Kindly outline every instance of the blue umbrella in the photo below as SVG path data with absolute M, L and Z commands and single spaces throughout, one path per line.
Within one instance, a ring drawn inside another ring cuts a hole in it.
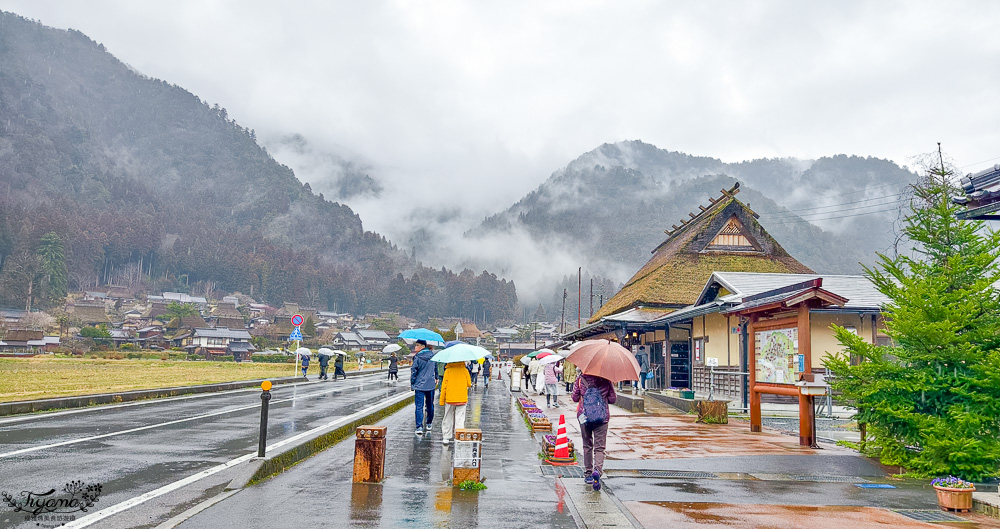
M 443 349 L 430 358 L 431 361 L 442 363 L 460 362 L 469 361 L 475 361 L 481 358 L 492 355 L 489 351 L 483 348 L 465 343 L 459 343 Z
M 443 346 L 445 342 L 442 336 L 438 333 L 425 328 L 420 328 L 416 329 L 409 329 L 400 333 L 399 338 L 407 340 L 421 340 L 425 341 L 429 344 L 439 346 Z
M 448 348 L 455 345 L 460 344 L 465 344 L 466 342 L 459 340 L 451 340 L 453 341 L 449 341 L 444 344 L 444 348 Z

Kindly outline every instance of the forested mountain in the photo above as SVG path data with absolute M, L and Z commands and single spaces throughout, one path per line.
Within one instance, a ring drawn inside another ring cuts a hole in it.
M 487 239 L 503 233 L 527 232 L 533 240 L 559 241 L 587 256 L 586 270 L 623 281 L 650 258 L 650 251 L 666 238 L 664 231 L 684 218 L 737 181 L 742 182 L 738 198 L 760 214 L 760 222 L 793 257 L 820 273 L 861 273 L 861 263 L 873 264 L 877 252 L 889 252 L 896 241 L 895 223 L 907 203 L 906 185 L 916 181 L 917 175 L 886 160 L 839 155 L 812 161 L 789 159 L 763 159 L 731 164 L 714 159 L 664 150 L 637 140 L 603 145 L 577 158 L 507 210 L 487 218 L 465 236 L 470 239 Z M 546 312 L 556 307 L 545 295 Z M 553 296 L 562 297 L 562 286 Z M 584 312 L 588 307 L 585 291 Z
M 218 104 L 210 105 L 182 88 L 137 73 L 79 31 L 49 28 L 13 14 L 0 12 L 0 283 L 0 303 L 15 306 L 55 303 L 66 288 L 83 289 L 112 284 L 142 290 L 177 289 L 203 293 L 240 291 L 273 304 L 288 300 L 358 313 L 396 309 L 411 317 L 484 314 L 492 322 L 517 317 L 515 284 L 492 275 L 423 268 L 379 234 L 365 231 L 359 218 L 350 208 L 319 196 L 256 143 L 256 133 L 241 126 Z M 348 175 L 351 182 L 362 182 L 376 194 L 378 184 L 360 173 Z

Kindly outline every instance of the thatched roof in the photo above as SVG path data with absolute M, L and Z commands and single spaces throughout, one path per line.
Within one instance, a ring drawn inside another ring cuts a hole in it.
M 103 304 L 98 305 L 84 304 L 77 304 L 72 307 L 72 314 L 85 325 L 95 325 L 103 323 L 106 324 L 111 322 L 104 308 Z
M 681 225 L 667 231 L 668 238 L 653 251 L 653 257 L 627 282 L 623 288 L 597 311 L 590 321 L 596 321 L 606 316 L 639 306 L 675 309 L 694 304 L 713 271 L 788 273 L 812 273 L 812 271 L 789 255 L 763 228 L 757 221 L 757 214 L 734 197 L 738 190 L 738 184 L 729 190 L 723 190 L 720 199 L 710 199 L 711 205 L 681 221 Z

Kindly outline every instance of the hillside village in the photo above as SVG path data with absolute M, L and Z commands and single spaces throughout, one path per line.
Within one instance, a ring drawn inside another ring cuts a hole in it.
M 456 339 L 489 347 L 507 356 L 529 352 L 544 344 L 550 344 L 559 338 L 558 325 L 547 322 L 535 322 L 507 327 L 493 327 L 482 330 L 473 322 L 459 318 L 441 318 L 423 322 L 390 311 L 359 316 L 314 308 L 288 302 L 277 308 L 236 293 L 215 299 L 175 292 L 138 296 L 128 294 L 127 290 L 112 287 L 104 290 L 73 293 L 63 307 L 51 311 L 7 309 L 0 310 L 0 356 L 17 356 L 47 353 L 81 354 L 95 350 L 136 351 L 170 351 L 187 353 L 190 359 L 253 361 L 253 354 L 266 355 L 285 353 L 292 340 L 288 339 L 294 328 L 291 318 L 297 314 L 303 317 L 303 345 L 319 347 L 325 345 L 348 352 L 377 354 L 386 345 L 397 342 L 400 331 L 426 325 Z

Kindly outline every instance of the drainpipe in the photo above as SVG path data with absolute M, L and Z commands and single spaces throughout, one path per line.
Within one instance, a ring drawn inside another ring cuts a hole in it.
M 740 317 L 741 355 L 741 371 L 746 370 L 745 372 L 749 373 L 751 369 L 755 369 L 755 366 L 751 366 L 749 360 L 749 341 L 747 329 L 747 325 L 748 319 L 744 317 Z M 743 399 L 743 408 L 749 411 L 749 374 L 743 377 L 743 389 L 742 393 Z

